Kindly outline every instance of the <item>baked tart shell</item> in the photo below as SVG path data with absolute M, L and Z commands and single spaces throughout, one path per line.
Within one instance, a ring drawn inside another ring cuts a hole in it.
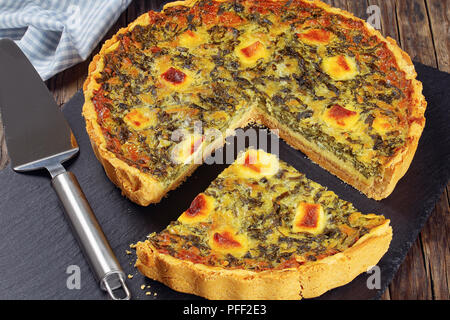
M 407 80 L 411 80 L 413 90 L 412 99 L 414 103 L 410 108 L 409 120 L 410 124 L 406 142 L 383 166 L 381 178 L 368 180 L 364 179 L 360 173 L 336 157 L 330 152 L 318 148 L 299 135 L 291 132 L 280 123 L 259 111 L 250 109 L 245 116 L 232 125 L 230 129 L 242 127 L 248 123 L 254 121 L 264 124 L 270 128 L 277 128 L 281 136 L 287 143 L 303 152 L 313 161 L 369 197 L 378 200 L 385 198 L 391 194 L 400 178 L 405 174 L 411 163 L 425 124 L 424 114 L 426 107 L 426 102 L 422 92 L 422 83 L 416 80 L 416 73 L 410 57 L 402 50 L 392 38 L 384 38 L 379 32 L 362 20 L 345 11 L 315 0 L 310 2 L 328 11 L 359 21 L 363 21 L 369 33 L 387 44 L 388 48 L 394 55 L 400 69 L 405 72 Z M 143 14 L 127 27 L 121 29 L 110 39 L 105 42 L 100 51 L 93 59 L 89 66 L 88 76 L 83 86 L 85 101 L 82 112 L 86 122 L 86 128 L 94 151 L 96 156 L 103 166 L 107 175 L 113 183 L 121 189 L 123 194 L 134 202 L 144 206 L 159 202 L 169 191 L 174 189 L 180 184 L 197 168 L 196 164 L 190 167 L 175 181 L 169 187 L 164 187 L 156 178 L 133 167 L 120 159 L 106 148 L 106 142 L 100 126 L 97 121 L 97 115 L 92 101 L 93 93 L 101 86 L 95 81 L 103 69 L 103 57 L 114 44 L 119 41 L 117 36 L 126 32 L 137 25 L 145 25 L 149 23 L 149 14 Z M 197 0 L 188 0 L 169 3 L 165 5 L 163 11 L 167 8 L 180 5 L 191 6 L 195 4 Z M 210 146 L 212 150 L 221 146 Z
M 296 300 L 317 297 L 329 290 L 347 284 L 360 274 L 377 264 L 388 249 L 392 236 L 392 229 L 389 225 L 389 219 L 381 225 L 374 228 L 368 233 L 363 236 L 351 247 L 337 254 L 312 262 L 306 263 L 298 267 L 279 270 L 270 270 L 258 272 L 240 269 L 226 269 L 198 264 L 185 260 L 177 259 L 169 255 L 160 253 L 147 241 L 136 244 L 137 258 L 136 266 L 142 274 L 150 278 L 161 282 L 177 291 L 201 296 L 210 299 L 219 300 L 232 299 L 259 300 Z

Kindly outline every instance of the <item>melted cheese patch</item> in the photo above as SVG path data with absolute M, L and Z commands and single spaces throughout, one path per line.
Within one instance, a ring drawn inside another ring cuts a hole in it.
M 150 94 L 140 94 L 139 97 L 141 100 L 143 102 L 148 105 L 152 105 L 156 102 L 154 97 L 153 94 L 149 93 Z
M 376 116 L 372 124 L 372 128 L 376 131 L 381 134 L 383 134 L 391 130 L 392 130 L 392 126 L 389 121 L 389 118 L 385 116 L 381 115 L 377 115 L 379 116 Z
M 293 224 L 293 232 L 305 232 L 310 233 L 315 235 L 319 233 L 324 229 L 326 222 L 326 218 L 322 208 L 320 204 L 314 204 L 302 202 L 297 205 L 296 213 Z
M 178 40 L 179 42 L 179 46 L 185 47 L 187 48 L 191 48 L 199 46 L 201 44 L 205 43 L 205 37 L 201 34 L 199 32 L 195 32 L 190 30 L 186 31 L 180 35 Z
M 172 149 L 171 158 L 174 163 L 181 164 L 188 164 L 190 163 L 201 164 L 202 158 L 202 148 L 204 137 L 199 134 L 192 134 L 188 135 Z
M 224 254 L 231 254 L 237 257 L 244 255 L 248 249 L 248 241 L 247 237 L 243 235 L 238 235 L 232 227 L 226 227 L 215 230 L 212 230 L 210 235 L 209 244 L 212 250 Z
M 359 116 L 357 112 L 349 110 L 336 104 L 327 109 L 323 116 L 323 119 L 325 122 L 333 127 L 343 129 L 351 129 L 358 122 Z
M 201 222 L 206 220 L 210 214 L 214 209 L 214 198 L 211 197 L 202 193 L 193 200 L 190 206 L 178 219 L 181 223 L 185 223 L 189 224 Z
M 187 75 L 183 72 L 175 68 L 171 67 L 161 75 L 162 78 L 173 85 L 179 85 L 185 82 L 187 77 Z
M 324 58 L 321 66 L 324 72 L 328 74 L 331 78 L 338 81 L 349 80 L 354 78 L 358 74 L 358 70 L 356 60 L 352 57 L 344 55 L 339 55 L 337 56 Z
M 259 179 L 263 177 L 269 177 L 274 175 L 278 172 L 279 168 L 279 161 L 276 155 L 270 154 L 263 151 L 259 150 L 250 149 L 245 153 L 238 158 L 232 168 L 239 177 L 246 178 L 252 178 Z
M 272 38 L 274 38 L 283 33 L 288 32 L 288 31 L 290 28 L 290 24 L 286 23 L 278 23 L 273 25 L 272 25 L 270 29 L 270 33 L 269 37 Z
M 125 115 L 124 120 L 127 125 L 132 128 L 136 130 L 142 130 L 155 125 L 157 122 L 157 113 L 158 109 L 154 109 L 152 110 L 147 107 L 138 107 L 140 108 L 135 108 L 130 111 Z
M 174 91 L 180 91 L 187 88 L 192 83 L 193 79 L 189 72 L 184 70 L 180 70 L 171 66 L 166 69 L 160 69 L 165 71 L 163 71 L 160 76 L 161 82 Z
M 298 38 L 299 39 L 303 42 L 309 45 L 323 45 L 329 43 L 330 39 L 331 39 L 332 33 L 326 30 L 322 29 L 311 29 L 300 33 L 296 34 Z
M 243 66 L 250 66 L 255 64 L 261 58 L 265 59 L 269 57 L 269 52 L 264 44 L 261 40 L 257 39 L 243 38 L 240 44 L 235 47 L 235 53 L 238 58 Z

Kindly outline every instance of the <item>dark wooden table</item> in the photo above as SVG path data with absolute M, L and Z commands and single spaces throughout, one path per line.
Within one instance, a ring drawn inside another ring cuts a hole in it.
M 374 5 L 378 6 L 380 10 L 380 29 L 383 34 L 396 40 L 408 54 L 414 60 L 450 73 L 450 34 L 449 30 L 450 10 L 450 0 L 324 0 L 329 4 L 346 10 L 361 18 L 367 20 L 375 11 L 367 12 L 368 7 Z M 450 300 L 449 283 L 450 252 L 449 248 L 450 206 L 450 184 L 448 184 L 432 214 L 382 298 L 386 300 L 412 299 L 429 300 Z M 74 93 L 80 89 L 87 74 L 87 69 L 92 56 L 85 61 L 55 76 L 47 81 L 48 88 L 52 91 L 57 102 L 62 105 L 70 99 Z M 112 36 L 118 29 L 127 25 L 142 13 L 152 9 L 157 10 L 164 1 L 158 0 L 134 0 L 109 31 L 91 55 L 95 55 L 104 41 Z M 2 126 L 0 124 L 0 169 L 7 165 L 8 159 L 3 136 Z

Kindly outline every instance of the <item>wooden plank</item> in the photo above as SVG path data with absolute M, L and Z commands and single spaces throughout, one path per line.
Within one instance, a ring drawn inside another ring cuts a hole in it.
M 424 253 L 425 267 L 432 284 L 432 291 L 433 299 L 442 300 L 450 300 L 449 287 L 450 250 L 448 237 L 450 230 L 450 209 L 447 192 L 445 191 L 421 233 L 422 244 Z
M 402 48 L 410 55 L 413 60 L 433 67 L 437 67 L 437 64 L 427 12 L 425 4 L 425 0 L 411 0 L 407 1 L 399 0 L 396 3 L 396 11 L 399 30 L 399 34 Z
M 369 5 L 376 5 L 380 8 L 381 16 L 381 31 L 384 36 L 388 36 L 400 43 L 400 39 L 397 24 L 396 9 L 395 0 L 368 0 Z
M 58 105 L 61 105 L 62 97 L 62 89 L 64 85 L 63 82 L 62 73 L 60 73 L 56 75 L 49 79 L 45 82 L 48 88 L 53 94 L 54 98 Z
M 447 188 L 447 194 L 448 204 L 450 207 L 450 183 L 448 184 L 446 190 Z
M 431 24 L 431 28 L 438 67 L 442 71 L 450 72 L 450 27 L 449 23 L 450 17 L 450 2 L 447 0 L 426 0 L 426 3 Z
M 128 10 L 128 14 L 129 22 L 131 22 L 137 18 L 140 15 L 151 10 L 157 11 L 161 10 L 163 5 L 166 1 L 162 0 L 154 0 L 152 1 L 134 1 L 129 5 Z
M 408 253 L 405 259 L 391 283 L 389 289 L 390 299 L 395 300 L 431 300 L 432 298 L 431 282 L 423 261 L 424 261 L 423 251 L 422 250 L 420 241 L 416 241 Z
M 380 298 L 380 300 L 391 300 L 390 296 L 389 287 L 388 287 Z
M 334 7 L 335 7 L 348 11 L 347 2 L 347 0 L 321 0 L 324 2 Z
M 60 106 L 69 101 L 71 97 L 75 94 L 82 85 L 85 78 L 90 60 L 90 56 L 86 61 L 80 63 L 56 75 L 50 79 L 46 82 L 49 89 L 53 94 L 55 99 L 59 106 Z
M 365 0 L 356 1 L 352 0 L 347 0 L 347 11 L 348 11 L 357 17 L 366 21 L 367 21 L 368 16 L 367 11 L 368 6 L 369 6 L 367 1 Z

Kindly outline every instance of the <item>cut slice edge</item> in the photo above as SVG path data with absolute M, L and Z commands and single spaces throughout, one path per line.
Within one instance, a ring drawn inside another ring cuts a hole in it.
M 166 254 L 161 253 L 147 240 L 136 244 L 137 260 L 135 265 L 142 274 L 152 279 L 163 283 L 176 291 L 192 294 L 215 300 L 231 299 L 262 300 L 297 299 L 317 297 L 332 289 L 349 283 L 357 276 L 375 266 L 387 251 L 392 238 L 392 229 L 387 219 L 382 225 L 374 228 L 368 233 L 361 237 L 355 244 L 344 251 L 317 261 L 297 267 L 278 270 L 270 270 L 259 272 L 239 269 L 231 270 L 195 263 L 185 260 L 181 260 Z
M 306 261 L 297 253 L 292 254 L 289 259 L 293 258 L 297 262 L 266 269 L 257 270 L 240 267 L 236 268 L 226 268 L 219 264 L 211 265 L 192 260 L 187 256 L 183 258 L 173 256 L 165 249 L 159 249 L 149 240 L 136 244 L 137 258 L 136 266 L 145 276 L 161 282 L 178 291 L 199 295 L 209 299 L 296 299 L 316 297 L 331 289 L 341 286 L 353 280 L 356 276 L 377 264 L 388 249 L 392 236 L 392 229 L 389 225 L 390 221 L 383 217 L 379 225 L 361 224 L 368 228 L 368 232 L 357 238 L 353 244 L 331 254 Z M 247 259 L 243 254 L 250 249 L 248 239 L 243 236 L 247 232 L 236 233 L 233 226 L 212 218 L 213 224 L 206 232 L 211 250 L 208 255 L 231 253 L 237 259 Z M 311 203 L 304 202 L 300 190 L 293 203 L 298 202 L 293 224 L 294 233 L 305 232 L 315 237 L 322 232 L 327 219 L 319 202 Z M 241 154 L 236 161 L 219 175 L 218 179 L 241 179 L 242 183 L 259 181 L 260 176 L 241 176 L 240 171 L 234 168 L 246 168 L 246 160 L 248 155 L 253 155 L 255 159 L 267 159 L 272 163 L 271 155 L 259 150 L 249 149 L 245 153 Z M 209 189 L 197 196 L 188 210 L 192 209 L 197 213 L 204 209 L 209 212 L 222 212 L 212 207 L 213 200 L 205 196 Z M 217 240 L 230 248 L 218 248 L 212 239 Z M 356 217 L 365 216 L 371 218 L 377 216 L 373 214 L 366 215 L 356 212 Z M 290 166 L 289 178 L 293 173 L 302 174 Z M 309 180 L 315 189 L 321 186 Z M 200 196 L 206 201 L 195 201 Z M 177 236 L 177 231 L 170 231 L 171 234 Z M 182 230 L 183 240 L 190 231 L 186 234 Z M 299 221 L 300 230 L 295 230 Z M 207 224 L 203 217 L 201 223 Z M 351 215 L 348 222 L 352 223 Z M 221 195 L 215 196 L 220 199 Z M 215 239 L 217 234 L 219 239 Z

